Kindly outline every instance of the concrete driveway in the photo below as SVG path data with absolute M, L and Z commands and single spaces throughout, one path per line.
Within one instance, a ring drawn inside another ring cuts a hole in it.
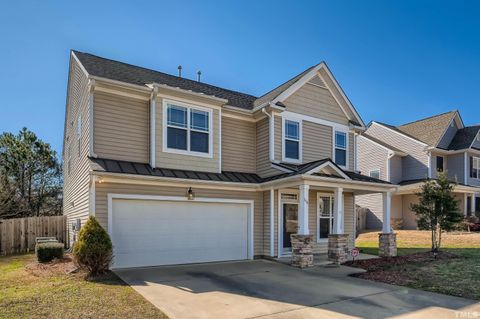
M 264 260 L 252 261 L 129 269 L 115 271 L 119 276 L 143 296 L 173 319 L 196 318 L 309 318 L 408 318 L 476 318 L 461 316 L 476 313 L 480 315 L 480 306 L 471 300 L 431 293 L 400 287 L 377 283 L 351 277 L 347 275 L 360 270 L 347 267 L 317 267 L 306 270 L 299 270 L 286 265 Z

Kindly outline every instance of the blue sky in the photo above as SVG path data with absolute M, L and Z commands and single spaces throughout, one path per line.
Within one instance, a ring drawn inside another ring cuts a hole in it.
M 16 132 L 24 125 L 61 152 L 69 50 L 74 49 L 175 74 L 177 65 L 182 63 L 185 77 L 194 78 L 197 70 L 202 69 L 202 81 L 256 95 L 260 95 L 321 60 L 325 60 L 366 123 L 373 119 L 393 124 L 399 124 L 453 109 L 459 109 L 467 125 L 480 123 L 479 87 L 480 78 L 480 5 L 472 1 L 214 1 L 19 1 L 3 1 L 0 5 L 0 131 Z

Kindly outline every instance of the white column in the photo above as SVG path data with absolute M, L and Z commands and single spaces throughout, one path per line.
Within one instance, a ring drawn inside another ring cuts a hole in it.
M 274 221 L 274 204 L 275 206 L 274 197 L 274 192 L 275 192 L 273 188 L 271 188 L 270 191 L 270 254 L 272 257 L 275 256 L 274 245 L 275 228 Z
M 383 224 L 382 233 L 387 234 L 391 233 L 392 232 L 391 227 L 391 196 L 392 196 L 391 192 L 385 192 L 387 193 L 382 193 L 383 203 Z
M 468 194 L 466 193 L 464 193 L 464 202 L 463 200 L 464 208 L 464 215 L 467 216 L 468 214 Z
M 476 194 L 474 193 L 472 193 L 471 196 L 471 209 L 470 211 L 472 216 L 476 215 L 475 214 L 476 208 L 476 196 L 475 198 Z
M 309 229 L 308 225 L 309 221 L 308 215 L 309 203 L 309 185 L 300 185 L 299 190 L 299 199 L 298 222 L 298 234 L 301 235 L 308 235 L 309 233 Z
M 336 188 L 334 194 L 335 194 L 334 203 L 334 218 L 332 234 L 343 234 L 344 232 L 344 201 L 343 188 Z

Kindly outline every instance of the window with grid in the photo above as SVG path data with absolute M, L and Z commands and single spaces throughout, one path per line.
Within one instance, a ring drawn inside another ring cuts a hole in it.
M 285 151 L 284 158 L 292 160 L 300 160 L 300 123 L 295 121 L 285 120 L 284 127 L 284 141 Z
M 207 111 L 186 107 L 168 104 L 167 109 L 167 148 L 189 152 L 200 153 L 209 153 L 211 147 L 210 142 L 210 113 Z
M 480 158 L 476 157 L 471 157 L 470 160 L 470 177 L 473 178 L 480 179 Z
M 335 163 L 341 166 L 346 166 L 347 162 L 347 136 L 345 132 L 335 132 Z

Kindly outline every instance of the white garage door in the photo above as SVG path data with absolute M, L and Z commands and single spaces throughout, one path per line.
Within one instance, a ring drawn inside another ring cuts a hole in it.
M 114 247 L 114 268 L 164 265 L 249 259 L 249 204 L 204 202 L 124 199 L 113 199 L 110 230 Z

